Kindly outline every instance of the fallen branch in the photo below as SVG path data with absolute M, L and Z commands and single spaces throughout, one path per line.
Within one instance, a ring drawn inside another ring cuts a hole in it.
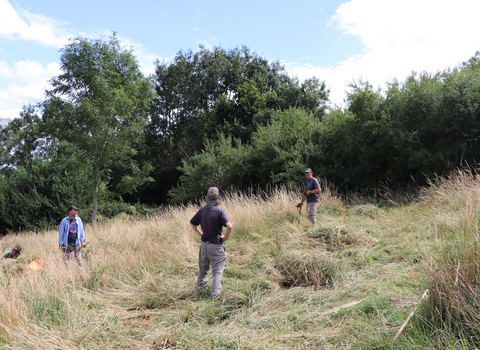
M 426 298 L 428 295 L 429 289 L 427 288 L 422 295 L 417 306 L 415 308 L 410 314 L 406 320 L 402 325 L 395 335 L 392 342 L 395 342 L 406 326 L 417 309 L 420 305 L 422 300 Z

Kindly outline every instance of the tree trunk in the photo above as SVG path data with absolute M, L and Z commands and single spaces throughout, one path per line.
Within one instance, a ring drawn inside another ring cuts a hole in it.
M 98 183 L 96 183 L 94 184 L 93 195 L 93 205 L 92 222 L 92 226 L 95 227 L 96 227 L 97 219 L 97 206 L 98 188 Z
M 99 173 L 99 169 L 98 162 L 95 167 L 95 171 L 93 189 L 93 195 L 92 224 L 93 227 L 96 227 L 97 221 L 97 211 L 98 193 L 98 189 L 99 177 L 100 177 Z

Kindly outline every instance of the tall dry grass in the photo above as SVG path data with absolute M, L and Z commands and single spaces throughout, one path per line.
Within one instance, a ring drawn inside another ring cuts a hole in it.
M 480 346 L 480 334 L 478 330 L 480 325 L 480 257 L 479 234 L 480 212 L 480 176 L 472 171 L 464 170 L 458 170 L 446 178 L 440 178 L 433 181 L 423 194 L 423 204 L 436 213 L 432 222 L 432 231 L 437 242 L 438 249 L 435 255 L 431 257 L 429 276 L 430 295 L 429 300 L 430 308 L 425 311 L 425 319 L 431 327 L 452 333 L 465 344 L 465 348 L 474 348 Z
M 229 193 L 223 204 L 233 225 L 232 235 L 226 244 L 228 258 L 224 274 L 222 299 L 211 303 L 207 296 L 196 293 L 197 262 L 200 239 L 190 228 L 189 221 L 203 203 L 163 208 L 157 215 L 141 219 L 124 216 L 86 229 L 86 240 L 91 243 L 83 250 L 83 265 L 80 269 L 73 260 L 65 267 L 58 246 L 58 232 L 54 230 L 37 233 L 23 232 L 0 239 L 0 250 L 7 252 L 14 243 L 24 247 L 19 259 L 0 261 L 0 348 L 11 349 L 354 349 L 362 348 L 433 349 L 449 346 L 471 334 L 478 319 L 475 313 L 477 272 L 478 196 L 480 189 L 476 176 L 460 172 L 447 179 L 439 179 L 423 192 L 420 201 L 382 206 L 364 199 L 344 202 L 324 184 L 315 228 L 307 221 L 304 208 L 300 221 L 296 205 L 300 200 L 299 192 L 276 189 L 266 193 Z M 407 327 L 405 335 L 393 344 L 392 338 L 416 304 L 427 285 L 431 288 L 430 307 L 420 313 L 432 328 Z M 41 273 L 29 272 L 26 265 L 36 257 L 44 264 Z
M 144 328 L 137 335 L 131 325 L 138 321 L 151 324 L 153 319 L 169 313 L 177 306 L 199 301 L 205 303 L 195 290 L 199 238 L 190 228 L 189 221 L 202 204 L 191 204 L 186 206 L 164 208 L 158 215 L 143 219 L 124 217 L 94 227 L 86 225 L 86 241 L 91 242 L 82 250 L 83 266 L 79 268 L 73 260 L 65 266 L 58 248 L 58 232 L 54 230 L 38 233 L 26 232 L 5 236 L 0 242 L 0 249 L 7 251 L 12 244 L 21 244 L 23 251 L 19 259 L 0 261 L 0 340 L 4 349 L 62 349 L 99 347 L 104 348 L 151 348 L 153 339 L 158 344 L 167 340 L 169 331 L 160 325 Z M 310 226 L 305 217 L 305 210 L 301 222 L 295 205 L 299 200 L 298 193 L 275 189 L 269 193 L 252 194 L 230 193 L 222 204 L 234 226 L 231 238 L 227 245 L 228 259 L 224 281 L 230 288 L 225 288 L 224 299 L 230 311 L 252 304 L 266 290 L 277 290 L 283 283 L 323 285 L 332 282 L 333 271 L 326 278 L 324 268 L 304 273 L 320 260 L 298 266 L 291 265 L 292 257 L 285 252 L 303 247 L 299 239 Z M 29 271 L 27 264 L 36 257 L 43 263 L 42 273 Z M 332 203 L 339 200 L 329 193 L 322 200 Z M 295 273 L 299 276 L 292 282 L 287 282 Z M 195 318 L 193 309 L 185 318 Z M 213 309 L 212 320 L 217 317 Z

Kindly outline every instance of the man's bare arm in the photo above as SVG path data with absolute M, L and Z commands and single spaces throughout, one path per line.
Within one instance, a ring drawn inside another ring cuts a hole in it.
M 225 234 L 219 235 L 217 236 L 219 237 L 225 242 L 229 237 L 233 226 L 232 225 L 230 221 L 226 223 L 226 229 Z
M 194 225 L 190 222 L 190 226 L 192 227 L 193 231 L 195 231 L 198 235 L 202 236 L 202 232 L 199 230 L 198 226 Z

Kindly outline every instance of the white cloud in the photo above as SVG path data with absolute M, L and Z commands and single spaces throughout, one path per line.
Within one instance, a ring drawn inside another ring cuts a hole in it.
M 334 103 L 340 104 L 346 96 L 347 84 L 360 79 L 371 82 L 374 87 L 381 86 L 395 78 L 402 81 L 413 71 L 420 72 L 425 71 L 433 73 L 437 71 L 455 67 L 460 63 L 467 60 L 480 49 L 480 37 L 478 37 L 478 14 L 480 10 L 480 1 L 464 0 L 450 1 L 440 0 L 408 0 L 396 1 L 374 0 L 353 0 L 339 6 L 334 16 L 330 19 L 330 23 L 337 26 L 344 35 L 357 37 L 364 46 L 363 53 L 350 57 L 331 68 L 298 66 L 289 70 L 300 77 L 309 77 L 315 72 L 319 72 L 318 77 L 326 82 L 331 89 L 331 98 Z
M 10 79 L 21 80 L 26 82 L 31 81 L 48 80 L 54 76 L 58 75 L 61 71 L 60 66 L 57 62 L 52 62 L 48 64 L 46 68 L 43 68 L 43 65 L 39 62 L 27 60 L 28 61 L 20 61 L 15 63 L 13 68 L 7 63 L 3 61 L 0 61 L 0 77 Z
M 8 122 L 9 121 L 15 118 L 19 117 L 20 113 L 23 110 L 21 109 L 2 109 L 4 110 L 0 110 L 0 124 L 7 124 Z
M 0 77 L 14 81 L 12 84 L 8 85 L 7 89 L 0 92 L 0 105 L 1 109 L 0 114 L 10 114 L 17 110 L 8 106 L 24 104 L 34 104 L 43 100 L 45 91 L 48 87 L 48 80 L 61 73 L 60 64 L 53 62 L 44 67 L 40 63 L 33 61 L 22 61 L 18 62 L 12 67 L 5 62 L 0 61 Z
M 0 36 L 3 37 L 13 39 L 17 38 L 23 40 L 34 41 L 46 46 L 61 47 L 68 43 L 68 38 L 72 35 L 62 30 L 63 24 L 50 18 L 40 15 L 32 14 L 25 10 L 19 9 L 22 15 L 22 18 L 19 14 L 13 7 L 8 0 L 0 0 Z
M 35 103 L 39 102 L 43 99 L 45 90 L 47 85 L 44 81 L 40 82 L 36 81 L 23 85 L 19 85 L 15 83 L 9 85 L 7 91 L 0 91 L 0 105 L 5 102 L 12 103 Z

